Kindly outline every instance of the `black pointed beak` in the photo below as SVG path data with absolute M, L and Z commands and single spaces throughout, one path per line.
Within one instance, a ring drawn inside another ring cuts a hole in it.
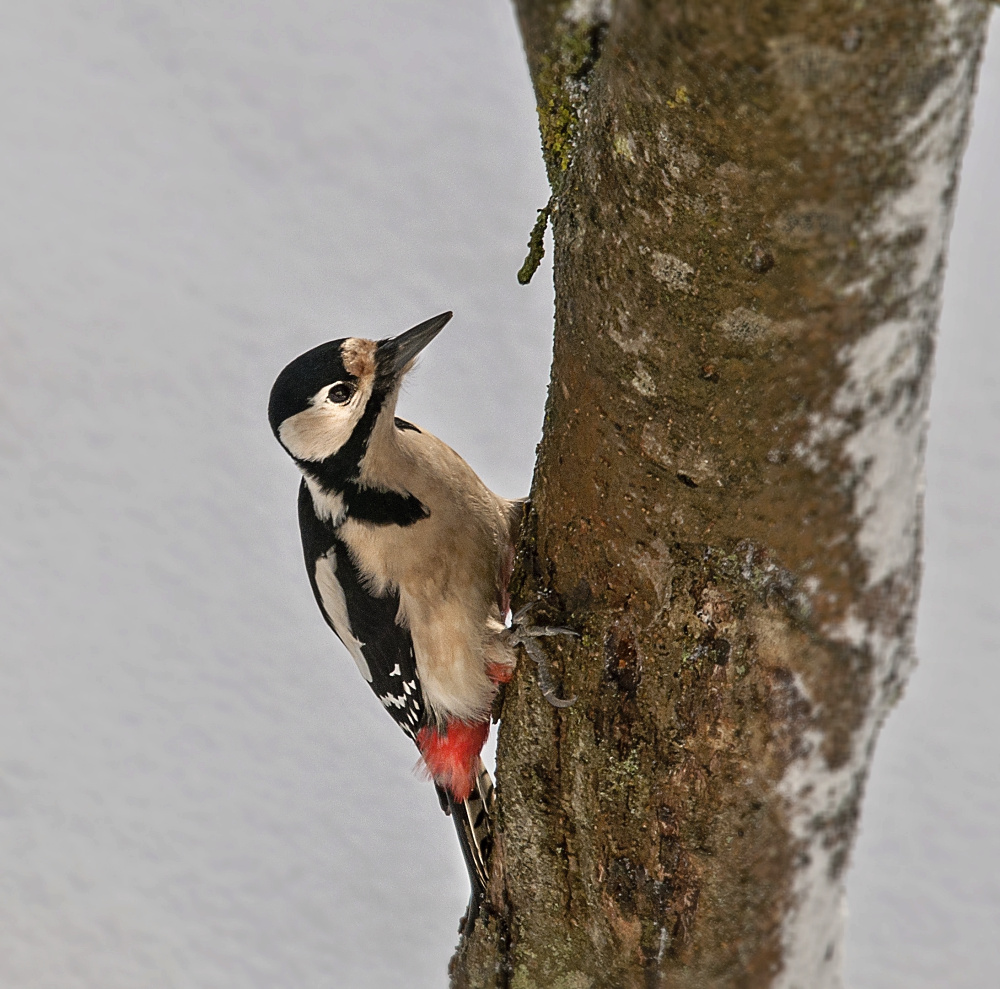
M 403 372 L 414 358 L 435 338 L 452 317 L 453 313 L 448 311 L 423 322 L 395 337 L 379 341 L 377 353 L 380 370 L 387 375 L 397 376 Z

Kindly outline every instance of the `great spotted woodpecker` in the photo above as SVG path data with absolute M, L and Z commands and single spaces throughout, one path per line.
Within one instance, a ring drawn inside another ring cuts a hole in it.
M 269 401 L 269 419 L 274 435 L 300 468 L 299 521 L 308 575 L 319 608 L 388 712 L 416 744 L 445 811 L 453 817 L 473 888 L 466 924 L 474 921 L 487 882 L 492 838 L 493 783 L 479 755 L 489 733 L 491 706 L 499 685 L 511 679 L 518 642 L 538 664 L 544 694 L 556 706 L 566 705 L 554 693 L 535 637 L 566 630 L 522 627 L 523 610 L 506 629 L 515 540 L 523 505 L 493 494 L 459 455 L 431 434 L 394 415 L 401 382 L 416 357 L 452 317 L 448 311 L 395 337 L 378 341 L 350 337 L 323 344 L 294 359 L 277 377 Z

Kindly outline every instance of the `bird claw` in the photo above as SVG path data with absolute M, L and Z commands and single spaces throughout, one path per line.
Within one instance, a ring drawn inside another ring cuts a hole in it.
M 507 630 L 511 641 L 522 646 L 529 657 L 536 665 L 542 694 L 550 705 L 557 708 L 567 708 L 577 701 L 576 694 L 569 698 L 560 697 L 551 676 L 549 660 L 536 641 L 539 638 L 560 635 L 579 637 L 575 631 L 561 627 L 524 625 L 524 620 L 529 612 L 538 603 L 533 601 L 525 605 L 512 616 L 510 628 Z
M 562 627 L 540 626 L 524 626 L 520 631 L 520 635 L 526 638 L 534 638 L 561 635 L 565 635 L 573 637 L 579 637 L 578 633 L 570 629 Z

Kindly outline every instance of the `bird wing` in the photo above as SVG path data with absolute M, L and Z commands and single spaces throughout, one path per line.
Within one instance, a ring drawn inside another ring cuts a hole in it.
M 426 707 L 417 675 L 414 648 L 409 630 L 396 622 L 399 606 L 398 591 L 375 596 L 367 587 L 344 542 L 338 538 L 334 528 L 317 517 L 309 491 L 303 480 L 299 494 L 299 520 L 307 573 L 318 605 L 328 624 L 345 645 L 363 675 L 382 704 L 405 732 L 413 739 L 426 720 Z

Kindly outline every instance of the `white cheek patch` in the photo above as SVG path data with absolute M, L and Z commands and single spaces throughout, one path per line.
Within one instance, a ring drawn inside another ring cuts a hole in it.
M 334 627 L 336 633 L 348 650 L 365 680 L 371 684 L 373 678 L 362 650 L 363 644 L 353 634 L 348 615 L 345 594 L 335 575 L 336 567 L 335 553 L 331 550 L 329 554 L 317 560 L 314 575 L 324 609 Z
M 342 406 L 325 401 L 330 387 L 326 386 L 311 399 L 311 407 L 290 417 L 281 424 L 278 431 L 281 443 L 297 459 L 311 461 L 321 461 L 335 454 L 347 442 L 361 418 L 371 392 L 371 383 L 367 382 L 358 389 L 350 401 Z

